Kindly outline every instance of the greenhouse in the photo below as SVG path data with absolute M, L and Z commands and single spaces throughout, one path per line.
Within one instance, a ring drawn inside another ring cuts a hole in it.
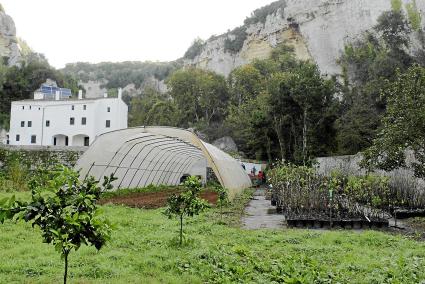
M 168 127 L 138 127 L 114 131 L 100 135 L 78 161 L 75 168 L 81 171 L 81 177 L 92 176 L 99 180 L 104 176 L 108 176 L 113 173 L 118 179 L 114 183 L 114 188 L 139 188 L 151 185 L 178 185 L 186 176 L 191 175 L 199 176 L 205 183 L 207 179 L 208 168 L 212 169 L 221 185 L 229 190 L 229 196 L 232 198 L 243 189 L 251 186 L 251 181 L 237 160 L 214 146 L 203 141 L 195 134 L 187 130 Z

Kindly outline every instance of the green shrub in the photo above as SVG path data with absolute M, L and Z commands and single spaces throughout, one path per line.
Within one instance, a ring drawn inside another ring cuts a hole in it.
M 402 8 L 402 1 L 400 0 L 391 0 L 392 10 L 396 12 L 400 12 Z
M 226 52 L 234 53 L 238 53 L 241 50 L 246 39 L 247 38 L 246 27 L 242 26 L 237 28 L 236 28 L 227 34 L 227 38 L 225 40 L 224 44 L 224 48 Z M 234 36 L 234 40 L 230 38 L 230 35 Z
M 271 15 L 275 13 L 276 13 L 280 8 L 283 15 L 283 10 L 286 6 L 286 0 L 279 0 L 268 5 L 255 10 L 251 15 L 251 16 L 245 19 L 244 24 L 247 25 L 255 24 L 259 22 L 264 23 L 265 23 L 266 20 L 268 15 Z
M 200 55 L 205 45 L 205 43 L 202 39 L 198 38 L 194 40 L 194 41 L 187 51 L 185 52 L 184 57 L 184 58 L 188 59 L 192 59 L 192 60 L 199 55 Z
M 421 21 L 422 21 L 420 12 L 419 12 L 417 7 L 416 5 L 416 1 L 414 0 L 412 1 L 414 2 L 406 4 L 406 8 L 408 17 L 413 30 L 418 31 L 421 29 Z

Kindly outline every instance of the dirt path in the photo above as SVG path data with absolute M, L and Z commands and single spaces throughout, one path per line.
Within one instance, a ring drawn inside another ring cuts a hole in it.
M 276 214 L 276 207 L 272 206 L 270 200 L 265 199 L 265 189 L 258 189 L 254 194 L 253 199 L 249 203 L 245 210 L 245 215 L 242 219 L 242 223 L 244 228 L 249 229 L 274 228 L 283 228 L 285 219 L 283 214 Z

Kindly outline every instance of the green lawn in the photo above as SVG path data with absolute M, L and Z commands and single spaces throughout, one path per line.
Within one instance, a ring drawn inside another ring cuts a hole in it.
M 420 283 L 425 279 L 425 244 L 401 237 L 373 231 L 356 232 L 344 231 L 335 231 L 327 232 L 307 230 L 267 230 L 247 231 L 232 225 L 220 225 L 218 212 L 212 209 L 201 216 L 188 220 L 185 227 L 188 239 L 182 248 L 176 245 L 178 228 L 176 220 L 169 220 L 162 214 L 162 210 L 144 210 L 128 208 L 120 206 L 104 206 L 105 212 L 116 225 L 111 242 L 99 252 L 92 248 L 84 247 L 70 255 L 70 283 L 228 283 L 233 282 L 246 283 Z M 42 244 L 38 230 L 33 230 L 29 224 L 8 222 L 0 226 L 0 283 L 58 283 L 62 281 L 63 264 L 52 245 Z M 227 210 L 232 213 L 224 219 L 224 223 L 236 224 L 242 202 L 238 202 L 235 207 Z M 0 194 L 1 199 L 6 194 Z

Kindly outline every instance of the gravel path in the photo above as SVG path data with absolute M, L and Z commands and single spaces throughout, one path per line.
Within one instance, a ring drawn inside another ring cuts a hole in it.
M 249 203 L 245 210 L 245 215 L 242 219 L 242 223 L 244 228 L 249 229 L 256 229 L 267 228 L 272 229 L 279 228 L 283 228 L 285 219 L 283 214 L 276 214 L 276 207 L 272 206 L 270 200 L 265 199 L 265 189 L 258 189 L 254 194 L 253 199 Z

